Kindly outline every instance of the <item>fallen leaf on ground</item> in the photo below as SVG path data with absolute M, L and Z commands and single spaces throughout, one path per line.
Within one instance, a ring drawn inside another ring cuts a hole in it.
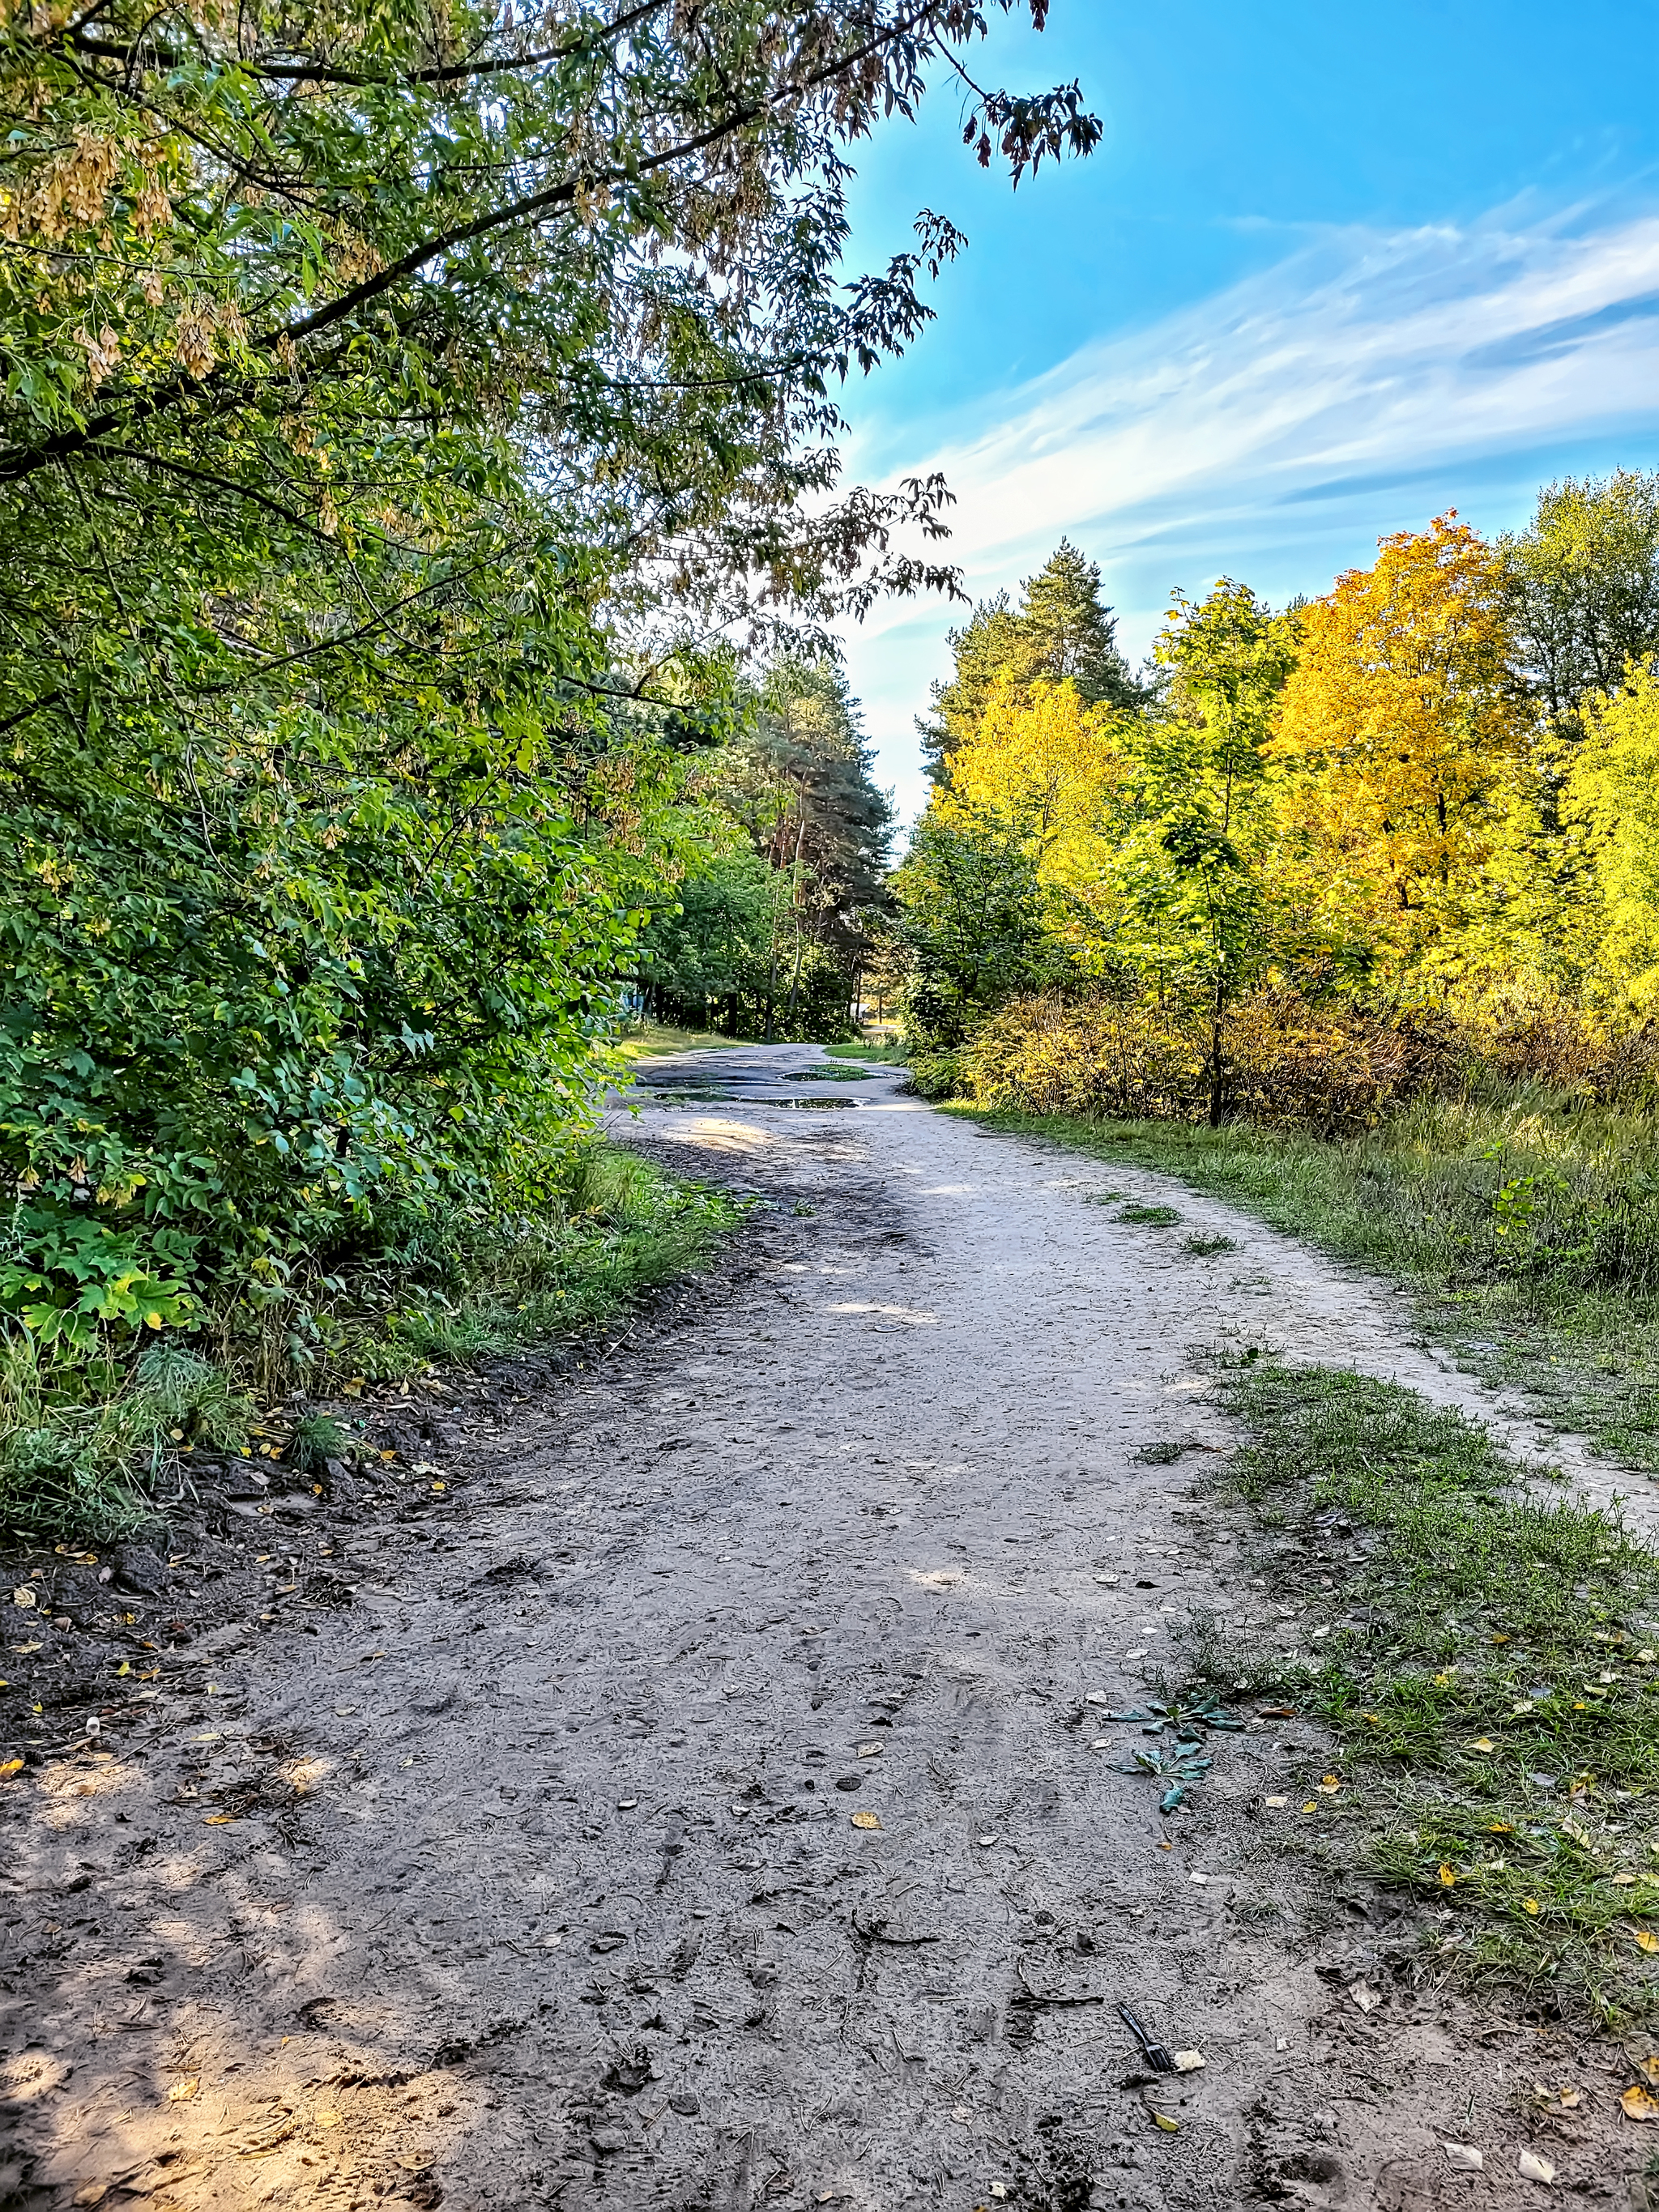
M 168 2092 L 168 2101 L 173 2102 L 185 2101 L 195 2096 L 199 2087 L 199 2077 L 189 2077 L 173 2084 Z
M 862 1830 L 878 1830 L 882 1826 L 878 1814 L 870 1811 L 859 1811 L 851 1815 L 851 1826 Z
M 1620 2101 L 1626 2118 L 1636 2122 L 1659 2122 L 1659 2100 L 1645 2087 L 1632 2085 L 1622 2093 Z
M 1176 2051 L 1173 2055 L 1175 2069 L 1182 2074 L 1203 2069 L 1206 2062 L 1201 2053 L 1196 2051 Z
M 1362 2012 L 1367 2014 L 1381 2002 L 1377 1995 L 1362 1980 L 1351 1986 L 1346 1993 L 1351 2000 Z
M 1547 2184 L 1553 2182 L 1556 2170 L 1551 2162 L 1530 2150 L 1522 2150 L 1518 2159 L 1518 2171 L 1522 2178 Z
M 1461 2170 L 1479 2171 L 1484 2168 L 1484 2156 L 1479 2148 L 1473 2146 L 1443 2141 L 1442 2147 L 1450 2165 Z
M 1152 2116 L 1157 2126 L 1162 2130 L 1171 2133 L 1179 2131 L 1180 2124 L 1176 2119 L 1159 2112 L 1153 2112 Z
M 1455 1886 L 1458 1877 L 1454 1869 L 1447 1863 L 1442 1863 L 1438 1869 L 1438 1881 L 1443 1887 L 1449 1887 Z

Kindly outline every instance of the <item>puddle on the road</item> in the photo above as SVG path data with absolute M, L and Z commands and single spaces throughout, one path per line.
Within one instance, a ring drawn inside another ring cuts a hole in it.
M 769 1097 L 750 1092 L 713 1092 L 678 1091 L 646 1093 L 647 1102 L 655 1106 L 675 1108 L 714 1104 L 814 1110 L 856 1108 L 866 1102 L 855 1098 L 811 1097 Z

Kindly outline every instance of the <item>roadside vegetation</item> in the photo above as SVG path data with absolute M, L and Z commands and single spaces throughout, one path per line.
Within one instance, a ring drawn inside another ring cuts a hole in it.
M 1244 1656 L 1213 1628 L 1195 1641 L 1194 1657 L 1212 1681 L 1232 1687 L 1242 1671 L 1330 1729 L 1340 1747 L 1330 1771 L 1309 1776 L 1269 1816 L 1339 1862 L 1358 1859 L 1440 1911 L 1437 1955 L 1478 1977 L 1504 1981 L 1547 2008 L 1590 2013 L 1610 2025 L 1653 2012 L 1659 1991 L 1659 1557 L 1609 1517 L 1507 1460 L 1477 1425 L 1399 1387 L 1340 1370 L 1285 1367 L 1253 1355 L 1220 1370 L 1218 1394 L 1249 1438 L 1222 1480 L 1255 1516 L 1267 1565 L 1292 1574 L 1314 1658 L 1286 1666 L 1261 1653 Z
M 0 1029 L 0 1485 L 11 1519 L 97 1510 L 117 1465 L 138 1481 L 185 1417 L 222 1424 L 240 1392 L 422 1356 L 471 1354 L 599 1305 L 696 1241 L 712 1202 L 596 1162 L 590 1142 L 627 1007 L 674 1024 L 792 1037 L 846 1033 L 881 889 L 889 817 L 830 639 L 886 594 L 957 589 L 937 553 L 949 493 L 936 477 L 882 492 L 842 482 L 837 385 L 902 352 L 931 318 L 926 289 L 964 241 L 931 212 L 883 268 L 844 265 L 850 151 L 883 114 L 912 114 L 937 62 L 961 72 L 1000 13 L 953 4 L 597 9 L 556 0 L 536 20 L 489 0 L 309 9 L 109 0 L 88 14 L 25 6 L 0 22 L 0 89 L 9 114 L 0 405 L 0 924 L 9 985 Z M 988 84 L 962 118 L 975 155 L 1014 180 L 1099 138 L 1075 85 L 1019 96 Z
M 366 1264 L 295 1282 L 253 1316 L 233 1307 L 196 1331 L 154 1342 L 128 1358 L 118 1344 L 102 1358 L 75 1369 L 18 1331 L 0 1347 L 0 1522 L 18 1534 L 104 1540 L 142 1524 L 153 1492 L 171 1488 L 189 1450 L 243 1449 L 274 1401 L 296 1404 L 408 1379 L 439 1362 L 477 1363 L 543 1342 L 576 1339 L 624 1313 L 642 1294 L 707 1261 L 741 1218 L 741 1205 L 718 1192 L 672 1178 L 639 1155 L 592 1144 L 571 1153 L 555 1204 L 544 1204 L 533 1216 L 448 1223 L 447 1234 L 416 1235 Z M 298 1473 L 309 1473 L 307 1418 L 301 1410 L 289 1455 Z M 341 1448 L 322 1437 L 312 1456 Z

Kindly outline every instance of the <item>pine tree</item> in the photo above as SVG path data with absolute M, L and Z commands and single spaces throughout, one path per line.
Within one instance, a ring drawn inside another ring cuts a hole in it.
M 1012 675 L 1022 693 L 1039 680 L 1074 682 L 1084 702 L 1130 708 L 1144 704 L 1150 689 L 1132 673 L 1115 642 L 1116 619 L 1100 599 L 1101 569 L 1065 538 L 1042 570 L 1022 582 L 1019 609 L 1012 608 L 1006 592 L 978 605 L 966 626 L 948 635 L 955 662 L 952 678 L 933 685 L 933 720 L 917 720 L 932 776 L 940 779 L 950 752 L 977 727 L 992 688 L 1004 675 Z

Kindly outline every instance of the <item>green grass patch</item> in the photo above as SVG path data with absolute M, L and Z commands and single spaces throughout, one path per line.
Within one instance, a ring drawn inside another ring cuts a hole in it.
M 856 1060 L 892 1066 L 908 1065 L 909 1054 L 906 1048 L 899 1043 L 880 1044 L 867 1042 L 834 1046 L 832 1049 L 838 1059 Z
M 1123 1206 L 1115 1217 L 1118 1221 L 1136 1225 L 1164 1227 L 1176 1225 L 1182 1218 L 1178 1209 L 1166 1205 L 1138 1202 Z
M 568 1181 L 562 1211 L 493 1227 L 433 1257 L 429 1285 L 412 1284 L 356 1352 L 360 1372 L 393 1380 L 430 1359 L 471 1361 L 580 1332 L 626 1310 L 641 1294 L 698 1265 L 743 1217 L 738 1203 L 705 1186 L 678 1181 L 646 1159 L 623 1149 L 596 1146 L 579 1156 Z
M 755 1042 L 753 1039 L 732 1037 L 715 1033 L 648 1023 L 623 1029 L 611 1042 L 629 1059 L 650 1058 L 704 1049 L 739 1048 Z
M 1316 1599 L 1320 1657 L 1295 1680 L 1297 1706 L 1331 1728 L 1340 1743 L 1338 1792 L 1310 1791 L 1317 1813 L 1294 1815 L 1314 1837 L 1364 1833 L 1363 1850 L 1378 1874 L 1445 1909 L 1444 1954 L 1563 2008 L 1581 2007 L 1604 2021 L 1651 2014 L 1659 2004 L 1659 1559 L 1607 1513 L 1528 1478 L 1478 1425 L 1400 1387 L 1348 1372 L 1249 1361 L 1221 1374 L 1220 1399 L 1248 1431 L 1227 1480 L 1268 1530 L 1278 1567 L 1303 1591 L 1329 1583 Z M 1218 1684 L 1242 1671 L 1216 1640 L 1202 1663 Z
M 1111 1122 L 948 1108 L 988 1128 L 1042 1136 L 1115 1166 L 1135 1166 L 1167 1174 L 1410 1291 L 1421 1326 L 1450 1345 L 1468 1372 L 1528 1391 L 1546 1419 L 1585 1434 L 1606 1456 L 1659 1474 L 1659 1116 L 1644 1109 L 1601 1106 L 1520 1086 L 1484 1100 L 1419 1100 L 1366 1134 L 1338 1142 L 1237 1125 L 1218 1130 L 1179 1122 Z
M 796 1071 L 790 1079 L 805 1081 L 865 1081 L 872 1079 L 872 1071 L 866 1066 L 841 1064 L 835 1060 L 827 1060 L 822 1064 Z
M 255 1407 L 219 1364 L 168 1343 L 152 1346 L 125 1368 L 112 1361 L 55 1361 L 27 1336 L 15 1335 L 0 1346 L 0 1522 L 31 1534 L 106 1539 L 130 1532 L 151 1515 L 149 1495 L 174 1466 L 185 1444 L 232 1448 L 243 1442 Z

